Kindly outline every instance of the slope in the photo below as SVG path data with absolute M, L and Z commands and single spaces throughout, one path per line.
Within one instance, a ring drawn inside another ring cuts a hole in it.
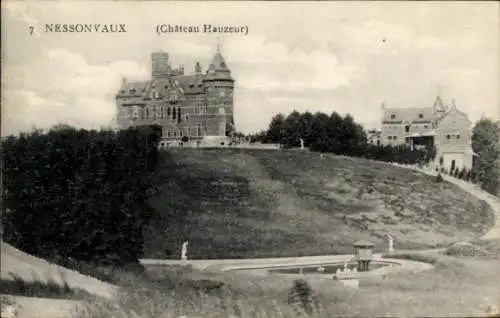
M 360 239 L 368 239 L 375 243 L 375 249 L 382 252 L 385 247 L 385 234 L 390 233 L 395 239 L 397 249 L 433 248 L 479 237 L 493 224 L 493 214 L 489 205 L 447 182 L 437 183 L 434 178 L 415 171 L 366 160 L 332 156 L 319 157 L 317 153 L 301 151 L 275 151 L 252 149 L 174 149 L 164 153 L 157 177 L 161 187 L 160 195 L 150 201 L 156 212 L 144 232 L 144 258 L 178 258 L 183 240 L 189 240 L 189 258 L 238 258 L 341 254 L 352 253 L 352 243 Z

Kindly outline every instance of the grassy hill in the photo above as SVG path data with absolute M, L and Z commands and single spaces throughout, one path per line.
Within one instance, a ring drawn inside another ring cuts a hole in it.
M 291 256 L 348 253 L 353 253 L 352 243 L 360 239 L 368 239 L 376 244 L 376 250 L 382 251 L 386 246 L 385 234 L 390 233 L 395 239 L 395 248 L 400 249 L 428 248 L 476 238 L 485 232 L 493 223 L 492 211 L 488 205 L 449 183 L 436 183 L 435 178 L 412 171 L 366 160 L 330 156 L 320 159 L 319 154 L 294 150 L 278 151 L 251 149 L 173 149 L 162 154 L 162 161 L 157 170 L 162 192 L 150 202 L 155 212 L 144 232 L 144 258 L 180 258 L 180 244 L 189 239 L 189 258 L 237 258 Z

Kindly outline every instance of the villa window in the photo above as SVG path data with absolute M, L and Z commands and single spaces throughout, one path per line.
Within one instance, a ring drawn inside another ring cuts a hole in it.
M 393 136 L 393 140 L 397 140 L 397 136 Z
M 445 137 L 449 140 L 451 137 L 452 136 L 448 135 Z
M 395 114 L 391 114 L 390 118 L 393 119 L 395 119 L 396 115 L 395 117 Z
M 202 136 L 202 129 L 201 124 L 197 124 L 197 134 L 198 136 Z
M 423 114 L 421 112 L 418 116 L 419 118 L 423 118 Z
M 458 133 L 456 136 L 456 139 L 460 139 L 460 135 Z
M 388 140 L 392 140 L 392 136 L 388 136 Z
M 409 133 L 410 129 L 410 125 L 406 125 L 405 128 L 405 132 L 408 133 Z
M 171 114 L 171 109 L 169 106 L 167 109 L 167 117 L 170 118 Z

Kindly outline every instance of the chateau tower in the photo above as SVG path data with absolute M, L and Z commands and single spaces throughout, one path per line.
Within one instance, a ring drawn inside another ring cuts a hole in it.
M 219 45 L 212 61 L 210 64 L 203 82 L 207 90 L 207 104 L 208 108 L 213 110 L 213 115 L 222 119 L 219 123 L 219 131 L 218 135 L 230 135 L 234 130 L 233 102 L 234 80 L 231 75 L 231 72 L 227 64 L 220 51 L 220 47 Z
M 171 70 L 169 64 L 169 54 L 164 52 L 155 52 L 151 54 L 152 68 L 152 78 L 155 79 L 168 79 L 171 74 Z

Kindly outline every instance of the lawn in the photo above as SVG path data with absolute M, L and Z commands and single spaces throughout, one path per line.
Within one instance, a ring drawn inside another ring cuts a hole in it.
M 162 191 L 149 202 L 155 211 L 152 219 L 144 230 L 144 258 L 180 258 L 180 245 L 186 240 L 190 241 L 188 256 L 193 259 L 210 258 L 248 258 L 353 253 L 352 243 L 361 239 L 373 241 L 376 251 L 383 251 L 387 245 L 384 234 L 389 233 L 395 238 L 396 249 L 419 249 L 446 246 L 454 242 L 474 239 L 482 235 L 493 223 L 492 211 L 487 204 L 464 192 L 456 186 L 445 182 L 439 183 L 432 177 L 413 171 L 367 160 L 326 155 L 322 160 L 318 154 L 305 151 L 278 151 L 251 149 L 173 149 L 162 153 L 162 159 L 156 174 Z

